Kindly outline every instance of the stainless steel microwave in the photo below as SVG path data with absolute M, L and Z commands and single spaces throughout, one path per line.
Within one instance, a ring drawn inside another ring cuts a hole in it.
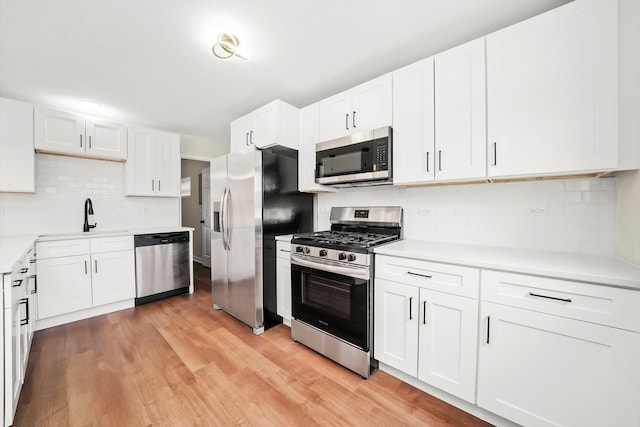
M 392 183 L 392 127 L 384 127 L 316 144 L 316 158 L 315 179 L 316 183 L 338 187 L 358 186 L 388 184 Z

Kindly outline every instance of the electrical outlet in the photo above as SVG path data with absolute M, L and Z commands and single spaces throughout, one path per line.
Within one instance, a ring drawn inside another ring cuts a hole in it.
M 547 215 L 547 209 L 544 207 L 527 207 L 525 211 L 526 215 L 537 216 Z
M 430 207 L 422 207 L 418 208 L 418 215 L 423 216 L 433 216 L 434 214 L 434 208 Z

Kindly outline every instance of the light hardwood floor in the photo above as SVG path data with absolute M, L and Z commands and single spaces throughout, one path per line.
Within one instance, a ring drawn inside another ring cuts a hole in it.
M 299 344 L 292 342 L 287 326 L 281 325 L 255 337 L 249 328 L 223 312 L 212 310 L 208 271 L 195 263 L 196 289 L 195 294 L 175 297 L 155 303 L 37 332 L 34 337 L 27 374 L 16 416 L 14 426 L 274 426 L 359 425 L 488 426 L 484 422 L 428 395 L 379 370 L 366 380 Z

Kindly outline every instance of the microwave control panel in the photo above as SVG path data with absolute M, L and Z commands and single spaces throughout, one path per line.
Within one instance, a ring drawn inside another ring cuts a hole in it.
M 388 168 L 387 163 L 388 165 L 388 145 L 386 140 L 382 141 L 376 142 L 375 147 L 375 153 L 374 170 L 387 170 Z

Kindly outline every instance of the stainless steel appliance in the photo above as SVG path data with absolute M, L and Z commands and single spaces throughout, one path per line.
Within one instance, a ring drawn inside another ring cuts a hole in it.
M 295 234 L 291 244 L 292 305 L 291 335 L 293 339 L 317 351 L 366 378 L 377 365 L 372 356 L 372 307 L 373 247 L 399 239 L 402 235 L 402 207 L 333 207 L 330 214 L 331 230 L 304 234 Z
M 340 187 L 392 184 L 392 127 L 384 127 L 316 144 L 316 162 L 315 179 L 316 183 Z
M 272 149 L 234 152 L 211 161 L 211 197 L 213 209 L 211 256 L 212 295 L 214 307 L 225 311 L 252 327 L 255 334 L 259 334 L 270 327 L 283 322 L 277 314 L 276 293 L 276 261 L 275 236 L 313 230 L 313 195 L 297 192 L 297 151 L 283 148 Z
M 161 233 L 134 235 L 136 275 L 136 292 L 135 305 L 139 305 L 175 295 L 188 292 L 190 281 L 189 248 L 189 232 L 174 232 L 170 233 Z

